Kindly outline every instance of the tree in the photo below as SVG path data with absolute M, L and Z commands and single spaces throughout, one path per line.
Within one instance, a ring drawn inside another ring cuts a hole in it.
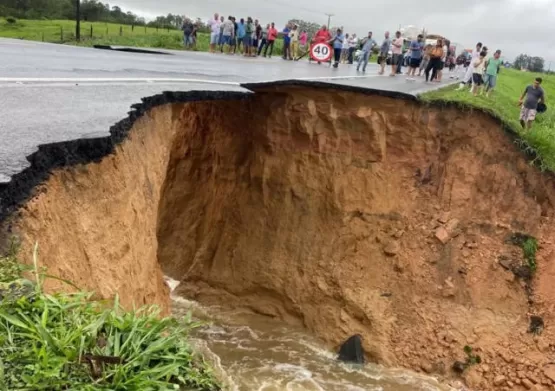
M 512 66 L 517 69 L 525 69 L 534 72 L 544 72 L 544 64 L 545 62 L 543 58 L 535 56 L 536 57 L 529 56 L 526 54 L 521 54 L 517 56 Z
M 313 37 L 317 31 L 321 28 L 322 25 L 314 22 L 311 22 L 298 19 L 297 19 L 288 20 L 290 24 L 295 24 L 297 25 L 299 30 L 302 31 L 307 31 L 309 37 Z
M 512 66 L 516 69 L 528 69 L 530 62 L 530 58 L 528 55 L 524 54 L 519 54 L 516 58 Z
M 529 70 L 533 72 L 543 72 L 544 70 L 544 59 L 541 57 L 536 56 L 531 58 L 530 63 Z
M 20 19 L 60 19 L 75 20 L 77 0 L 0 0 L 0 16 L 9 17 L 14 17 Z M 144 25 L 145 21 L 144 18 L 140 18 L 132 12 L 126 12 L 116 5 L 112 6 L 107 3 L 103 3 L 98 0 L 81 0 L 80 5 L 80 11 L 81 19 L 86 21 L 93 22 L 97 21 L 114 23 Z M 175 15 L 169 14 L 166 16 L 159 16 L 152 25 L 162 27 L 173 28 L 180 27 L 181 22 L 181 18 Z

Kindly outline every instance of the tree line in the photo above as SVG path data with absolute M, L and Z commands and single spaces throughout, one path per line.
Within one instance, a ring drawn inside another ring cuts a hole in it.
M 130 25 L 145 25 L 153 27 L 170 28 L 180 28 L 183 21 L 183 16 L 174 14 L 160 15 L 153 20 L 148 22 L 143 18 L 129 11 L 125 12 L 119 6 L 101 2 L 96 0 L 81 0 L 80 13 L 82 21 L 116 23 Z M 17 18 L 22 19 L 67 19 L 74 20 L 76 12 L 76 0 L 0 0 L 0 16 Z M 197 19 L 203 27 L 206 25 L 198 19 Z
M 544 72 L 545 61 L 542 57 L 532 56 L 525 54 L 519 54 L 516 58 L 513 64 L 513 68 L 521 70 L 522 69 L 526 69 L 532 72 Z

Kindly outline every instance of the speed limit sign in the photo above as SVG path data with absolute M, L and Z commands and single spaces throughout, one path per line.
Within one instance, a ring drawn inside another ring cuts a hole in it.
M 311 45 L 310 50 L 310 56 L 314 61 L 323 62 L 330 60 L 332 53 L 332 49 L 330 45 L 324 42 L 316 43 Z

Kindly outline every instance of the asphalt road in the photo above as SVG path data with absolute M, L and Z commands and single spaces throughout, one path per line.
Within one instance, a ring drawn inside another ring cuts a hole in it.
M 142 97 L 158 94 L 164 91 L 211 90 L 245 90 L 238 84 L 245 83 L 296 79 L 305 80 L 317 80 L 348 85 L 416 94 L 438 87 L 421 81 L 409 82 L 403 77 L 377 76 L 377 64 L 370 64 L 366 74 L 357 73 L 354 66 L 342 65 L 337 69 L 331 68 L 326 64 L 320 65 L 306 61 L 290 62 L 277 57 L 269 59 L 194 52 L 168 51 L 171 55 L 132 53 L 5 39 L 0 39 L 0 151 L 0 182 L 9 181 L 10 177 L 27 166 L 26 156 L 35 151 L 37 145 L 78 138 L 106 135 L 111 125 L 126 116 L 131 105 L 140 101 Z

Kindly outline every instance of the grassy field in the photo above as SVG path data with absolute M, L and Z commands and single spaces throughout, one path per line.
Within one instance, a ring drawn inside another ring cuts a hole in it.
M 550 99 L 555 96 L 555 77 L 508 69 L 502 69 L 499 75 L 496 89 L 490 98 L 483 96 L 474 97 L 467 90 L 457 91 L 457 86 L 452 86 L 421 95 L 421 99 L 426 102 L 454 102 L 464 107 L 477 107 L 491 113 L 502 120 L 508 128 L 517 133 L 521 139 L 520 145 L 523 149 L 536 154 L 537 158 L 534 162 L 543 170 L 555 171 L 555 109 L 549 105 Z M 535 123 L 530 131 L 523 130 L 519 122 L 520 108 L 517 101 L 527 85 L 532 84 L 534 78 L 539 76 L 544 79 L 542 87 L 545 91 L 548 108 L 546 113 L 538 114 Z
M 75 37 L 75 22 L 68 20 L 27 20 L 21 19 L 12 25 L 4 19 L 0 18 L 0 37 L 14 38 L 19 39 L 86 46 L 90 47 L 94 45 L 109 45 L 173 49 L 178 50 L 183 48 L 183 36 L 181 30 L 163 29 L 158 29 L 150 27 L 124 25 L 100 22 L 81 22 L 81 42 L 76 42 Z M 209 45 L 209 34 L 199 33 L 196 51 L 208 51 Z M 281 39 L 275 44 L 274 53 L 282 53 Z

